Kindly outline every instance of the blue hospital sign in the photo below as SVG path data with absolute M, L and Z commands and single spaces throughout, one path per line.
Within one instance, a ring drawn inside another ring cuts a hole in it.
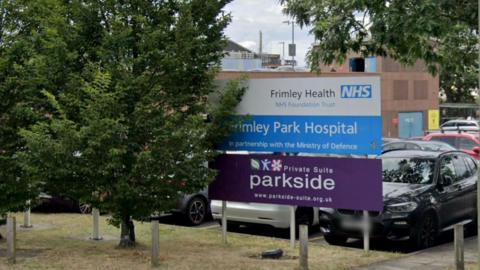
M 372 98 L 372 85 L 342 85 L 341 88 L 341 98 Z
M 240 150 L 274 152 L 303 152 L 333 154 L 379 154 L 381 150 L 380 79 L 376 76 L 370 77 L 332 77 L 298 78 L 254 79 L 248 80 L 248 90 L 236 110 L 236 115 L 246 115 L 250 116 L 236 126 L 236 131 L 218 149 L 236 151 Z

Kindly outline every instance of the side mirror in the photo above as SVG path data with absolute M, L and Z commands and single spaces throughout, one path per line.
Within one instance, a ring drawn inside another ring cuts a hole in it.
M 479 146 L 475 146 L 472 150 L 474 150 L 472 151 L 478 155 L 480 155 L 480 147 Z

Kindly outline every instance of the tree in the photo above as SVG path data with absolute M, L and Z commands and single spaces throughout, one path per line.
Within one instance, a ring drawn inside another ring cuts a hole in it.
M 479 40 L 478 31 L 478 2 L 471 0 L 440 0 L 405 1 L 395 0 L 391 1 L 337 0 L 316 1 L 302 0 L 280 0 L 281 3 L 286 5 L 285 12 L 294 17 L 301 26 L 309 25 L 318 42 L 318 46 L 313 47 L 309 54 L 309 60 L 313 68 L 317 67 L 319 62 L 330 64 L 334 61 L 342 62 L 348 53 L 352 51 L 367 56 L 388 56 L 406 65 L 414 64 L 418 60 L 423 60 L 432 74 L 440 72 L 441 88 L 445 91 L 448 101 L 452 102 L 463 101 L 473 101 L 469 91 L 477 87 L 478 61 L 477 53 Z
M 132 246 L 136 241 L 132 219 L 147 220 L 152 214 L 171 209 L 180 193 L 191 193 L 205 187 L 216 173 L 205 165 L 217 154 L 213 147 L 229 134 L 235 121 L 230 115 L 243 93 L 243 88 L 234 82 L 222 96 L 218 106 L 209 106 L 208 96 L 215 92 L 214 79 L 226 42 L 223 31 L 231 19 L 221 11 L 228 0 L 152 1 L 57 1 L 64 11 L 57 30 L 63 29 L 62 33 L 75 69 L 65 75 L 69 78 L 75 78 L 71 83 L 61 85 L 61 91 L 46 89 L 40 92 L 50 107 L 48 121 L 38 122 L 30 128 L 22 130 L 21 134 L 26 142 L 26 149 L 20 155 L 24 169 L 31 178 L 48 179 L 46 189 L 79 199 L 112 214 L 111 222 L 121 227 L 120 247 Z
M 24 148 L 24 141 L 18 133 L 20 129 L 25 128 L 37 122 L 45 119 L 46 108 L 47 104 L 41 97 L 39 89 L 48 88 L 55 92 L 57 82 L 64 80 L 64 70 L 68 69 L 68 65 L 64 64 L 67 59 L 64 55 L 64 43 L 59 40 L 57 33 L 48 30 L 59 18 L 56 13 L 60 11 L 56 5 L 52 5 L 52 1 L 19 1 L 5 0 L 0 2 L 0 216 L 10 211 L 22 210 L 27 200 L 36 198 L 39 191 L 40 183 L 24 174 L 18 159 L 18 152 Z M 50 58 L 42 57 L 47 53 L 58 57 Z M 29 8 L 25 9 L 25 2 L 29 2 Z

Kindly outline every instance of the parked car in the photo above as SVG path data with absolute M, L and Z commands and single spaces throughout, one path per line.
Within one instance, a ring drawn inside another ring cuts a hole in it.
M 402 239 L 408 239 L 418 248 L 424 248 L 432 246 L 440 233 L 452 229 L 454 224 L 465 220 L 476 221 L 476 199 L 477 165 L 472 157 L 460 151 L 438 152 L 413 150 L 390 151 L 379 156 L 382 161 L 383 183 L 383 196 L 384 206 L 383 211 L 379 212 L 370 211 L 371 237 L 375 238 Z M 361 224 L 362 211 L 357 211 L 341 209 L 321 208 L 319 220 L 321 229 L 327 242 L 331 244 L 344 244 L 348 238 L 362 238 Z
M 444 123 L 440 126 L 440 129 L 446 131 L 457 131 L 459 130 L 464 131 L 479 132 L 480 130 L 480 123 L 475 120 L 462 120 L 458 119 L 460 120 L 450 120 Z
M 461 132 L 460 133 L 456 132 L 457 133 L 433 133 L 425 136 L 423 140 L 426 141 L 439 141 L 447 143 L 456 148 L 465 152 L 473 157 L 478 160 L 480 160 L 480 139 L 479 137 L 469 133 Z
M 269 225 L 275 228 L 280 228 L 282 229 L 290 227 L 290 206 L 282 205 L 255 203 L 233 202 L 228 201 L 227 204 L 227 219 L 229 223 L 237 225 L 242 224 L 248 225 L 249 224 L 258 224 Z M 318 225 L 318 208 L 308 207 L 296 207 L 295 215 L 297 224 L 304 223 L 302 224 Z M 221 221 L 222 202 L 217 200 L 211 200 L 211 209 L 214 220 Z
M 51 213 L 82 213 L 81 204 L 77 201 L 68 197 L 52 194 L 48 194 L 43 192 L 39 194 L 39 195 L 35 204 L 32 209 L 32 212 Z
M 437 151 L 450 151 L 457 149 L 446 143 L 439 141 L 424 141 L 412 140 L 414 141 L 408 140 L 399 140 L 401 141 L 396 141 L 384 144 L 382 147 L 383 152 L 395 150 L 414 150 Z
M 173 214 L 182 218 L 190 225 L 198 225 L 204 222 L 210 215 L 210 210 L 208 196 L 208 189 L 206 188 L 203 190 L 192 194 L 184 195 L 178 200 L 176 208 L 169 211 L 169 214 Z M 91 213 L 92 208 L 89 204 L 81 203 L 73 199 L 64 196 L 52 195 L 41 193 L 38 199 L 39 201 L 32 211 L 37 212 L 53 213 L 68 212 L 87 214 Z
M 199 225 L 205 221 L 210 215 L 210 205 L 208 197 L 208 189 L 206 188 L 201 191 L 193 194 L 183 195 L 181 199 L 178 202 L 176 208 L 169 211 L 174 214 L 179 215 L 190 225 L 194 226 Z

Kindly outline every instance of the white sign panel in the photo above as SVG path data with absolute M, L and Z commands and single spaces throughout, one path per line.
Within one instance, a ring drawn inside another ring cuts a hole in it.
M 309 115 L 313 116 L 328 115 L 372 115 L 381 115 L 380 83 L 380 77 L 338 77 L 292 78 L 252 79 L 248 81 L 248 90 L 245 94 L 236 110 L 237 114 L 244 115 Z
M 380 79 L 377 75 L 368 77 L 334 77 L 255 79 L 248 80 L 248 89 L 236 111 L 237 115 L 251 115 L 247 120 L 237 125 L 237 131 L 224 143 L 218 147 L 223 150 L 235 150 L 281 152 L 301 152 L 343 154 L 379 154 L 381 150 L 381 114 Z

